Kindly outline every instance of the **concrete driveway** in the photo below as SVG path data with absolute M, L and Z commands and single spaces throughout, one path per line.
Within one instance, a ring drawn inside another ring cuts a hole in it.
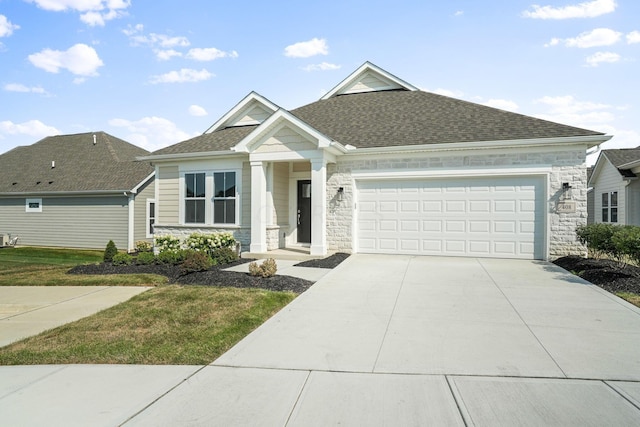
M 595 425 L 640 426 L 640 310 L 548 263 L 532 261 L 398 256 L 354 255 L 211 365 L 180 371 L 167 366 L 167 390 L 137 390 L 138 409 L 134 411 L 127 392 L 110 398 L 110 408 L 119 408 L 113 399 L 122 399 L 122 409 L 110 418 L 129 426 L 219 425 L 310 426 L 347 425 L 507 425 Z M 29 418 L 16 413 L 16 405 L 25 404 L 32 385 L 16 386 L 5 398 L 0 385 L 0 411 L 22 426 Z M 64 409 L 57 408 L 47 415 L 68 425 L 116 425 L 101 422 L 95 389 L 91 387 L 94 417 L 83 405 L 83 417 L 64 416 Z M 106 379 L 113 383 L 117 367 L 102 367 Z M 45 376 L 53 392 L 56 373 Z M 11 379 L 1 368 L 0 384 Z M 82 396 L 83 386 L 68 386 Z M 66 392 L 59 383 L 55 394 Z

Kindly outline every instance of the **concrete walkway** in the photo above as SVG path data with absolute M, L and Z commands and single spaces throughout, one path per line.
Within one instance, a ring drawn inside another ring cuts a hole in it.
M 136 295 L 150 289 L 149 287 L 119 287 L 97 286 L 47 286 L 43 287 L 13 286 L 0 286 L 0 347 L 25 338 L 82 318 L 127 300 Z
M 134 366 L 0 367 L 0 413 L 10 425 L 41 425 L 43 420 L 57 420 L 64 425 L 177 426 L 181 425 L 226 426 L 431 425 L 640 426 L 640 310 L 549 263 L 531 261 L 395 256 L 354 255 L 212 364 L 205 367 L 138 367 Z M 41 402 L 37 416 L 33 411 L 33 402 Z

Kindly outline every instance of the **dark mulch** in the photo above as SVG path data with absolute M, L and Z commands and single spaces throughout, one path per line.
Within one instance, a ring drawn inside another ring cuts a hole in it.
M 614 261 L 603 259 L 584 258 L 577 256 L 566 256 L 553 261 L 553 263 L 606 290 L 610 292 L 627 292 L 640 294 L 640 268 L 635 266 L 629 265 L 624 266 Z
M 347 253 L 336 253 L 326 258 L 306 261 L 296 264 L 294 266 L 317 268 L 321 268 L 332 269 L 336 267 L 347 258 L 351 255 Z
M 67 272 L 71 274 L 156 274 L 168 277 L 171 283 L 191 285 L 248 288 L 256 288 L 274 291 L 290 291 L 296 293 L 301 293 L 307 290 L 314 282 L 289 276 L 279 275 L 269 278 L 254 277 L 246 273 L 227 271 L 221 271 L 233 266 L 252 261 L 251 259 L 241 259 L 235 262 L 221 266 L 215 266 L 206 271 L 185 274 L 179 267 L 166 265 L 144 265 L 114 266 L 108 263 L 84 265 L 76 266 Z M 323 260 L 314 260 L 316 266 L 322 265 L 322 268 L 333 268 L 347 257 L 338 257 L 334 255 Z

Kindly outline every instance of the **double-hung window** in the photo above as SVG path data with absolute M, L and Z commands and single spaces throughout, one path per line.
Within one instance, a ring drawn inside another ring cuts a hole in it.
M 607 193 L 602 193 L 602 222 L 607 223 L 618 223 L 618 192 L 609 192 Z
M 236 172 L 214 172 L 213 176 L 214 180 L 213 215 L 213 220 L 214 224 L 236 224 L 236 203 L 237 199 Z
M 185 176 L 185 204 L 184 208 L 185 218 L 185 223 L 205 223 L 206 200 L 205 181 L 206 183 L 205 173 L 187 173 Z

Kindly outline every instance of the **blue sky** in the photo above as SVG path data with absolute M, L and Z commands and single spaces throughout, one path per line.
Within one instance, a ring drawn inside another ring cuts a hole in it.
M 198 0 L 175 1 L 147 0 L 0 0 L 0 154 L 18 145 L 28 145 L 50 135 L 102 130 L 152 151 L 200 134 L 252 90 L 289 110 L 315 101 L 367 60 L 422 89 L 521 113 L 615 135 L 603 148 L 634 147 L 640 145 L 640 3 L 636 0 L 496 0 L 402 1 L 350 0 L 314 2 L 282 1 L 215 2 Z

